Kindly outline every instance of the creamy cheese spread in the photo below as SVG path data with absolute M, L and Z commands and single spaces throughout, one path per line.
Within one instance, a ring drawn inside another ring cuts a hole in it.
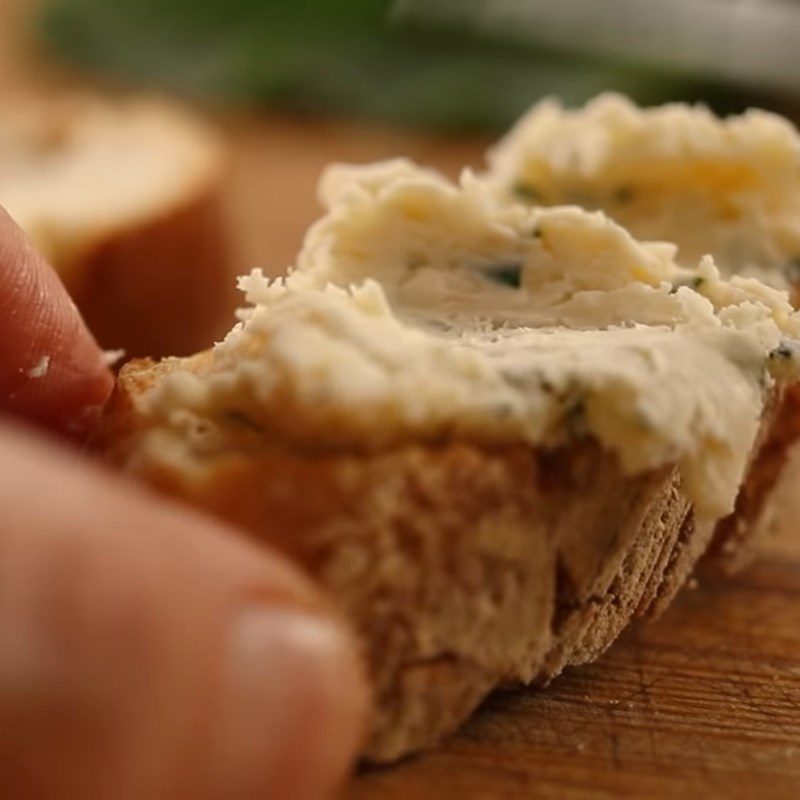
M 591 436 L 617 455 L 629 474 L 677 463 L 698 514 L 715 518 L 731 510 L 758 427 L 764 401 L 777 382 L 795 380 L 800 372 L 797 354 L 800 323 L 785 294 L 746 277 L 723 279 L 710 256 L 690 266 L 676 264 L 674 245 L 639 242 L 606 215 L 573 207 L 532 208 L 500 198 L 488 183 L 466 172 L 458 185 L 402 159 L 360 167 L 332 166 L 321 181 L 321 197 L 328 213 L 310 229 L 296 268 L 287 278 L 270 281 L 257 271 L 239 280 L 248 304 L 239 323 L 199 366 L 176 360 L 144 401 L 158 435 L 186 442 L 197 429 L 212 440 L 214 427 L 240 423 L 266 437 L 308 448 L 376 449 L 406 443 L 461 439 L 488 445 L 521 442 L 549 447 Z
M 574 204 L 605 211 L 640 239 L 669 241 L 678 245 L 680 263 L 691 264 L 709 252 L 724 273 L 749 273 L 780 286 L 786 269 L 796 278 L 800 270 L 800 137 L 789 121 L 758 109 L 722 120 L 705 108 L 675 104 L 642 110 L 620 95 L 602 95 L 583 108 L 572 111 L 551 100 L 536 105 L 490 153 L 487 180 L 501 198 L 540 205 Z

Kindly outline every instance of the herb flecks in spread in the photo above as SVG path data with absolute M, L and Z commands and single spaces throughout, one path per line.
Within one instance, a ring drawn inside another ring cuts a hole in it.
M 800 256 L 800 136 L 787 121 L 775 115 L 755 110 L 722 120 L 703 107 L 674 104 L 642 110 L 620 95 L 601 95 L 582 109 L 567 110 L 553 100 L 540 103 L 525 115 L 490 154 L 490 170 L 484 178 L 498 195 L 508 201 L 552 205 L 576 203 L 588 208 L 603 209 L 640 239 L 669 241 L 679 246 L 679 258 L 689 266 L 710 252 L 723 273 L 750 273 L 764 280 L 781 281 L 779 267 Z M 537 187 L 530 194 L 517 187 Z
M 520 288 L 521 280 L 522 268 L 520 264 L 494 264 L 492 265 L 480 267 L 483 273 L 490 281 L 513 288 Z
M 794 354 L 800 326 L 785 294 L 746 277 L 723 280 L 710 256 L 691 267 L 676 264 L 674 245 L 639 242 L 604 214 L 571 207 L 535 208 L 499 199 L 487 184 L 466 172 L 458 185 L 401 159 L 363 167 L 332 167 L 320 185 L 327 214 L 310 230 L 296 269 L 288 278 L 270 281 L 257 271 L 239 280 L 249 305 L 240 312 L 241 322 L 215 349 L 198 377 L 180 369 L 163 380 L 150 397 L 150 413 L 163 418 L 162 434 L 189 429 L 198 416 L 213 417 L 213 409 L 231 409 L 262 435 L 310 447 L 378 448 L 456 438 L 493 445 L 523 441 L 548 447 L 589 435 L 617 454 L 623 468 L 632 473 L 677 463 L 699 515 L 716 518 L 731 509 L 756 434 L 766 395 L 776 381 L 794 380 L 800 373 Z

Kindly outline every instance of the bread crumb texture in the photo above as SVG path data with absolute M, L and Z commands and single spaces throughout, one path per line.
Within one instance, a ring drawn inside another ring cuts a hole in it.
M 49 369 L 51 358 L 49 355 L 42 355 L 35 365 L 28 369 L 27 376 L 33 379 L 39 379 L 45 377 Z

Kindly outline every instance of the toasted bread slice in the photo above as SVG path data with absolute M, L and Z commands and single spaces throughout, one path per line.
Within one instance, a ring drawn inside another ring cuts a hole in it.
M 133 362 L 126 367 L 96 444 L 109 462 L 164 492 L 231 521 L 300 563 L 329 593 L 357 631 L 374 685 L 376 714 L 365 757 L 385 762 L 429 745 L 451 730 L 496 686 L 551 679 L 567 665 L 596 658 L 634 616 L 659 612 L 683 584 L 744 484 L 750 497 L 740 514 L 760 514 L 779 475 L 781 456 L 800 432 L 772 426 L 796 400 L 791 388 L 800 376 L 800 321 L 784 293 L 754 282 L 725 281 L 709 258 L 693 269 L 677 265 L 670 245 L 640 243 L 606 217 L 572 208 L 533 210 L 497 203 L 468 175 L 459 186 L 405 161 L 331 170 L 322 182 L 322 195 L 330 210 L 310 231 L 295 274 L 271 283 L 256 272 L 240 281 L 251 307 L 241 312 L 241 323 L 214 349 L 187 359 Z
M 754 108 L 743 114 L 720 119 L 705 107 L 674 103 L 642 110 L 625 97 L 605 93 L 579 109 L 566 109 L 551 99 L 534 106 L 489 153 L 490 168 L 484 178 L 500 196 L 515 201 L 547 206 L 571 203 L 604 211 L 640 239 L 667 241 L 678 245 L 678 258 L 689 264 L 710 253 L 723 274 L 752 274 L 774 285 L 796 276 L 800 249 L 800 135 L 786 118 Z
M 642 109 L 623 96 L 605 93 L 579 109 L 567 109 L 551 99 L 535 105 L 489 153 L 489 171 L 482 177 L 498 196 L 509 201 L 549 205 L 572 202 L 602 210 L 640 238 L 668 241 L 678 245 L 678 258 L 690 262 L 709 252 L 724 275 L 753 275 L 770 284 L 788 289 L 795 307 L 800 306 L 800 134 L 791 122 L 775 114 L 755 109 L 722 119 L 703 106 L 672 104 Z M 787 447 L 800 423 L 796 400 L 787 399 L 760 457 L 764 464 L 753 469 L 757 477 L 737 499 L 737 514 L 719 527 L 712 549 L 714 566 L 730 573 L 746 564 L 762 540 L 773 533 L 780 518 L 778 511 L 793 494 L 800 479 L 800 447 Z M 762 504 L 761 495 L 778 480 L 774 495 L 784 499 Z
M 613 456 L 591 443 L 549 450 L 520 445 L 489 447 L 462 442 L 428 445 L 411 443 L 370 454 L 293 447 L 262 440 L 252 421 L 232 414 L 224 423 L 222 444 L 207 450 L 155 450 L 146 442 L 151 423 L 145 410 L 149 390 L 171 370 L 201 368 L 208 354 L 185 362 L 134 362 L 126 366 L 97 445 L 111 462 L 174 498 L 195 505 L 237 525 L 299 563 L 326 590 L 356 629 L 373 682 L 376 713 L 364 757 L 382 763 L 429 746 L 456 728 L 494 687 L 554 678 L 565 666 L 598 658 L 631 619 L 660 612 L 688 578 L 710 540 L 715 523 L 695 519 L 677 469 L 668 466 L 633 477 L 624 474 Z M 771 441 L 755 461 L 742 491 L 764 509 L 782 465 Z M 747 531 L 745 512 L 720 523 Z M 786 445 L 800 436 L 796 428 L 780 434 Z M 769 417 L 765 417 L 764 430 L 776 434 Z M 730 545 L 746 545 L 738 536 Z
M 21 102 L 6 105 L 0 125 L 0 202 L 25 230 L 56 269 L 101 344 L 110 349 L 123 349 L 131 356 L 186 354 L 208 346 L 229 326 L 235 302 L 220 202 L 226 162 L 220 140 L 206 125 L 167 102 L 139 99 L 113 102 L 85 96 L 74 96 L 46 103 Z

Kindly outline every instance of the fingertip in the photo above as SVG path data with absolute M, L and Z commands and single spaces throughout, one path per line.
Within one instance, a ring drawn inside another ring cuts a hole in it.
M 113 387 L 113 377 L 105 362 L 103 354 L 55 272 L 35 250 L 24 234 L 7 213 L 0 207 L 0 406 L 3 410 L 74 437 L 82 437 L 90 431 Z
M 0 464 L 10 476 L 0 487 L 5 523 L 0 534 L 0 632 L 0 720 L 27 720 L 25 732 L 16 736 L 21 771 L 0 763 L 0 783 L 10 775 L 27 780 L 28 765 L 45 764 L 32 778 L 39 782 L 71 780 L 98 787 L 83 798 L 107 796 L 111 786 L 140 787 L 118 796 L 218 797 L 317 800 L 332 796 L 351 768 L 361 741 L 369 705 L 365 679 L 353 635 L 296 565 L 254 544 L 213 520 L 161 500 L 84 463 L 74 452 L 0 423 Z M 43 703 L 40 717 L 30 719 L 22 699 Z M 69 711 L 69 725 L 54 726 L 52 708 Z M 10 740 L 0 735 L 0 750 Z
M 232 627 L 220 727 L 218 781 L 219 795 L 230 798 L 269 797 L 306 800 L 331 796 L 347 775 L 361 741 L 368 703 L 364 679 L 353 642 L 343 627 L 331 619 L 290 610 L 263 607 L 246 609 Z

